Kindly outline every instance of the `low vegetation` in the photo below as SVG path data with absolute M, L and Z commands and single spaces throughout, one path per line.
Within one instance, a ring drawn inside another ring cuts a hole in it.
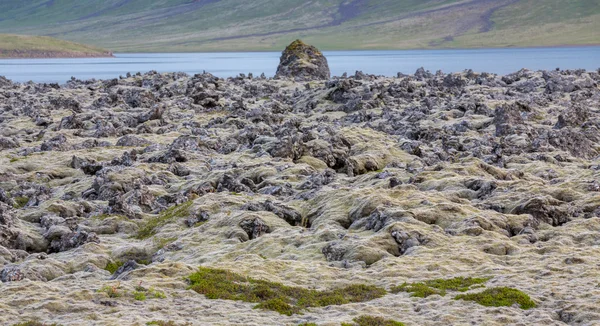
M 50 37 L 40 36 L 19 35 L 9 34 L 0 34 L 0 58 L 6 57 L 11 58 L 33 58 L 56 57 L 106 57 L 111 56 L 109 51 L 99 48 L 82 44 L 66 41 Z
M 534 301 L 525 293 L 517 289 L 506 287 L 496 287 L 487 289 L 482 292 L 476 293 L 462 294 L 455 297 L 456 300 L 462 300 L 473 301 L 484 306 L 494 307 L 519 305 L 521 309 L 527 309 L 534 308 L 536 305 Z
M 254 308 L 276 311 L 282 314 L 289 315 L 301 313 L 304 309 L 312 307 L 320 307 L 332 305 L 339 305 L 356 302 L 363 302 L 382 297 L 386 294 L 385 290 L 375 286 L 359 284 L 350 285 L 344 288 L 322 291 L 315 290 L 298 287 L 291 287 L 278 283 L 246 277 L 224 270 L 206 268 L 202 267 L 188 278 L 191 284 L 189 288 L 211 299 L 239 300 L 259 304 Z
M 136 286 L 130 295 L 126 290 L 122 289 L 120 283 L 117 283 L 113 285 L 107 285 L 100 288 L 97 292 L 101 293 L 105 293 L 108 297 L 113 298 L 126 297 L 124 296 L 131 297 L 138 301 L 144 301 L 148 299 L 166 299 L 166 294 L 162 291 L 151 287 L 148 289 L 140 285 Z
M 108 263 L 104 269 L 112 274 L 114 274 L 120 267 L 124 265 L 124 263 L 120 261 L 112 261 Z
M 62 325 L 54 323 L 50 324 L 34 320 L 30 321 L 29 321 L 13 324 L 13 326 L 62 326 Z
M 159 214 L 159 215 L 148 220 L 141 226 L 137 233 L 136 238 L 141 240 L 146 239 L 156 234 L 158 228 L 163 226 L 176 219 L 189 215 L 189 209 L 194 202 L 191 200 L 181 204 L 171 207 Z
M 121 290 L 121 286 L 120 283 L 118 283 L 114 285 L 107 285 L 98 290 L 98 292 L 102 293 L 106 293 L 110 298 L 117 298 L 123 296 L 125 293 Z
M 27 197 L 16 197 L 14 198 L 15 204 L 15 208 L 22 208 L 26 206 L 29 201 L 29 198 Z
M 141 301 L 145 301 L 147 299 L 146 292 L 140 291 L 134 291 L 133 294 L 135 300 Z
M 166 326 L 190 326 L 193 324 L 189 323 L 180 324 L 173 322 L 175 321 L 167 321 L 155 320 L 153 321 L 147 322 L 146 325 Z
M 386 319 L 382 317 L 364 315 L 353 319 L 354 323 L 342 323 L 341 326 L 403 326 L 406 324 L 399 322 L 395 321 Z
M 480 285 L 486 283 L 490 278 L 474 278 L 470 277 L 466 278 L 462 277 L 458 277 L 450 279 L 436 279 L 423 282 L 413 283 L 406 283 L 392 288 L 391 293 L 408 292 L 413 294 L 410 296 L 425 298 L 431 295 L 436 295 L 445 296 L 447 291 L 453 291 L 464 292 L 470 289 L 475 285 Z

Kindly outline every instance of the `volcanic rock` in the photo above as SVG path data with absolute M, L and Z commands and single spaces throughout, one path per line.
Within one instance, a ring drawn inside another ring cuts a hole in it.
M 300 40 L 296 40 L 286 47 L 282 54 L 278 68 L 275 77 L 276 79 L 287 78 L 291 78 L 297 81 L 326 80 L 330 79 L 330 72 L 327 60 L 323 54 L 315 47 L 307 44 Z

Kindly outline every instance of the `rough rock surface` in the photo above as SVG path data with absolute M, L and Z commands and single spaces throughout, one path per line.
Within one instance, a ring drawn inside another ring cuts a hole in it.
M 330 71 L 326 57 L 315 47 L 304 43 L 300 40 L 296 40 L 289 45 L 283 52 L 280 61 L 275 77 L 276 79 L 289 78 L 299 81 L 326 80 L 330 78 Z
M 412 325 L 594 325 L 600 321 L 600 88 L 600 74 L 595 71 L 521 71 L 505 76 L 468 71 L 448 74 L 418 70 L 415 75 L 386 78 L 361 73 L 308 84 L 290 79 L 241 77 L 222 79 L 209 74 L 155 73 L 137 74 L 111 80 L 72 80 L 63 85 L 2 82 L 0 90 L 0 325 L 35 319 L 66 325 L 143 325 L 152 320 L 171 320 L 177 324 L 208 325 L 296 325 L 310 321 L 322 325 L 338 325 L 360 315 L 380 315 Z M 527 292 L 538 306 L 526 311 L 513 307 L 486 308 L 471 302 L 453 300 L 453 295 L 417 298 L 403 292 L 368 302 L 308 309 L 304 314 L 288 316 L 257 309 L 251 303 L 223 300 L 214 301 L 187 289 L 185 278 L 200 266 L 227 269 L 240 274 L 307 288 L 328 289 L 353 283 L 372 284 L 388 289 L 401 283 L 462 276 L 491 277 L 486 286 L 508 286 Z M 140 287 L 162 290 L 167 298 L 136 301 L 131 294 Z M 328 79 L 324 71 L 300 70 L 299 79 Z M 108 298 L 111 288 L 129 295 Z

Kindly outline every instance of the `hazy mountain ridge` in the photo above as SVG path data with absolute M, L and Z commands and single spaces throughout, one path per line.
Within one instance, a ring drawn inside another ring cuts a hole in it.
M 0 32 L 46 35 L 106 47 L 116 51 L 187 51 L 210 50 L 280 50 L 292 39 L 301 37 L 325 49 L 435 48 L 446 47 L 481 47 L 532 46 L 600 43 L 600 37 L 594 32 L 600 29 L 600 0 L 573 0 L 569 1 L 547 0 L 427 0 L 423 1 L 363 0 L 317 0 L 309 1 L 287 0 L 259 0 L 248 3 L 231 0 L 163 0 L 150 2 L 142 0 L 108 0 L 100 3 L 88 0 L 33 0 L 24 5 L 21 1 L 10 0 L 0 3 Z

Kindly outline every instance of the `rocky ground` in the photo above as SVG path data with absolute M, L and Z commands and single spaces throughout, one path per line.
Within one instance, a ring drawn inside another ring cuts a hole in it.
M 67 325 L 143 325 L 151 321 L 171 321 L 175 324 L 208 325 L 296 325 L 310 321 L 319 325 L 340 325 L 362 315 L 381 316 L 410 325 L 592 325 L 600 322 L 600 73 L 580 71 L 521 71 L 505 76 L 471 72 L 444 74 L 418 70 L 414 75 L 389 78 L 362 74 L 312 81 L 242 76 L 222 80 L 209 74 L 155 73 L 139 74 L 112 80 L 71 80 L 64 85 L 0 82 L 0 324 L 8 325 L 33 319 Z M 459 277 L 488 277 L 486 288 L 505 286 L 523 291 L 535 302 L 536 308 L 490 307 L 454 298 L 458 292 L 420 298 L 403 291 L 368 301 L 311 308 L 290 316 L 254 308 L 255 303 L 230 300 L 212 300 L 189 289 L 188 276 L 201 266 L 228 270 L 242 275 L 309 289 L 333 289 L 357 283 L 389 289 L 402 283 Z M 154 288 L 145 300 L 136 300 L 136 288 Z

